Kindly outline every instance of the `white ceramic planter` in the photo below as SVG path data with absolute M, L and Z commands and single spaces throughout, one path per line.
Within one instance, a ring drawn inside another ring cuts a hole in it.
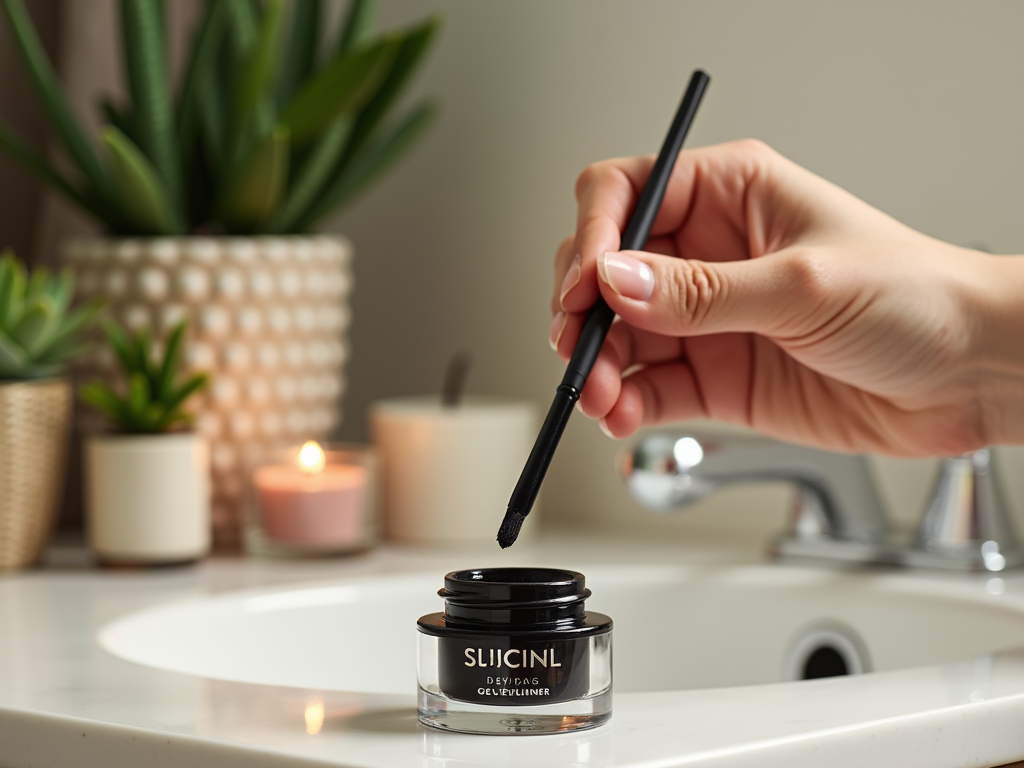
M 346 354 L 345 337 L 349 319 L 348 298 L 351 285 L 351 245 L 343 237 L 291 236 L 287 237 L 204 237 L 76 240 L 67 243 L 63 260 L 76 271 L 80 299 L 103 298 L 111 315 L 132 329 L 144 328 L 163 338 L 180 319 L 187 318 L 191 324 L 185 347 L 185 367 L 212 373 L 211 386 L 189 402 L 197 417 L 196 430 L 209 441 L 211 453 L 213 534 L 218 549 L 231 550 L 241 546 L 243 491 L 248 480 L 245 469 L 278 449 L 314 439 L 324 443 L 339 421 L 339 400 L 344 388 L 342 369 Z M 81 379 L 116 380 L 119 375 L 114 358 L 105 345 L 96 344 L 96 352 L 76 368 Z M 85 432 L 94 431 L 98 415 L 85 410 L 81 426 Z
M 209 458 L 206 443 L 200 436 L 192 434 L 129 436 L 94 436 L 87 442 L 85 459 L 86 509 L 90 547 L 104 562 L 154 564 L 191 561 L 203 556 L 210 548 Z

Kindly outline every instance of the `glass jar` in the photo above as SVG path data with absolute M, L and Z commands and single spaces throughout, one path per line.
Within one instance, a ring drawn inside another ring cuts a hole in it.
M 376 490 L 377 476 L 374 455 L 369 447 L 354 445 L 327 445 L 326 450 L 313 441 L 273 454 L 251 467 L 247 506 L 246 547 L 252 553 L 285 556 L 321 556 L 365 550 L 375 543 L 377 534 L 376 513 Z
M 450 572 L 439 595 L 445 599 L 445 612 L 426 615 L 418 620 L 419 639 L 418 670 L 420 722 L 431 727 L 470 733 L 505 734 L 545 734 L 593 728 L 611 717 L 611 653 L 612 621 L 607 615 L 584 611 L 584 602 L 591 594 L 581 573 L 549 568 L 493 568 Z

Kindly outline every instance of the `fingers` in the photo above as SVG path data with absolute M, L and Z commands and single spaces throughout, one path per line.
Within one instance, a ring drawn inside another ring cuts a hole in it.
M 622 380 L 621 392 L 613 407 L 601 421 L 602 427 L 606 433 L 615 438 L 623 438 L 632 434 L 642 426 L 698 418 L 707 418 L 707 411 L 693 370 L 687 363 L 671 363 L 646 368 L 631 375 Z
M 848 280 L 838 279 L 837 267 L 826 258 L 811 253 L 783 251 L 756 259 L 733 262 L 706 262 L 668 257 L 644 252 L 629 251 L 603 254 L 598 263 L 600 290 L 608 304 L 623 321 L 647 331 L 675 336 L 688 336 L 741 331 L 754 331 L 766 336 L 793 335 L 822 323 L 829 313 L 829 306 L 841 305 L 848 290 L 857 287 Z
M 562 309 L 561 302 L 561 297 L 569 268 L 573 263 L 576 252 L 574 236 L 568 236 L 562 240 L 556 252 L 554 267 L 554 289 L 551 304 L 552 315 L 556 314 Z M 572 280 L 570 285 L 576 281 Z
M 680 152 L 652 230 L 653 237 L 669 237 L 673 244 L 672 252 L 689 258 L 714 259 L 749 258 L 748 226 L 764 206 L 763 193 L 751 194 L 750 189 L 762 191 L 771 187 L 765 181 L 771 174 L 765 170 L 779 165 L 777 154 L 759 142 L 744 141 Z M 596 266 L 601 253 L 619 249 L 620 238 L 654 163 L 653 155 L 609 160 L 591 165 L 579 177 L 576 188 L 578 206 L 575 250 L 580 256 L 580 280 L 562 296 L 562 308 L 569 312 L 580 312 L 591 306 L 597 297 Z M 775 238 L 769 235 L 756 237 L 758 254 Z

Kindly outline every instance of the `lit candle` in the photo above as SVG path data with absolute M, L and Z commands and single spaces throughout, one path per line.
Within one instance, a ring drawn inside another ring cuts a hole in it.
M 302 445 L 293 465 L 271 465 L 258 468 L 253 478 L 259 501 L 263 531 L 268 538 L 283 543 L 323 549 L 359 543 L 362 534 L 366 482 L 366 468 L 356 465 L 328 463 L 326 454 L 317 442 L 310 441 Z

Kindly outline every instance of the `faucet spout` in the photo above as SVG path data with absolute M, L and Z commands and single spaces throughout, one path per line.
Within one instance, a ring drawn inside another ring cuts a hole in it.
M 679 509 L 726 486 L 746 482 L 781 480 L 795 484 L 797 493 L 794 513 L 784 536 L 774 546 L 778 556 L 863 562 L 882 560 L 891 529 L 863 456 L 828 452 L 784 443 L 762 437 L 742 435 L 706 435 L 694 432 L 649 434 L 619 456 L 619 470 L 632 496 L 645 507 L 661 513 Z

